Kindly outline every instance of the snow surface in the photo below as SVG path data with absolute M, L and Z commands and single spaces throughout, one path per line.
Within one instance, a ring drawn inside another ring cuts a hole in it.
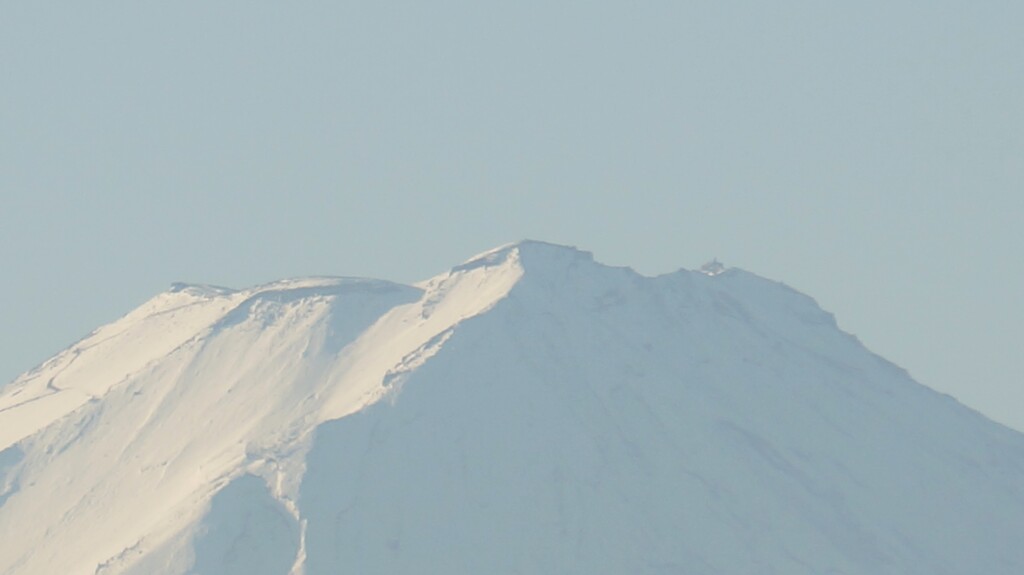
M 310 278 L 278 282 L 245 290 L 178 284 L 0 390 L 0 574 L 205 574 L 314 575 L 357 573 L 915 574 L 1024 574 L 1024 437 L 912 381 L 904 371 L 868 351 L 804 294 L 741 270 L 684 271 L 652 278 L 595 263 L 589 253 L 537 241 L 494 249 L 416 286 L 350 278 Z

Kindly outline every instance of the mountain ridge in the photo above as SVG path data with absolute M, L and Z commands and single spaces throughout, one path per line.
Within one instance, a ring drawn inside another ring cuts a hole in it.
M 1024 533 L 1024 438 L 914 381 L 901 369 L 866 349 L 811 298 L 783 284 L 734 268 L 714 275 L 684 270 L 652 277 L 595 262 L 589 251 L 527 240 L 495 248 L 414 286 L 357 278 L 318 277 L 284 280 L 242 290 L 179 283 L 0 390 L 0 541 L 0 573 L 317 575 L 349 572 L 765 573 L 1008 573 L 1024 563 L 1015 541 Z

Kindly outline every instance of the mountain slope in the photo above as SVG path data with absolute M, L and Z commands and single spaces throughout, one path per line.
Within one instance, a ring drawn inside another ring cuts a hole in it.
M 870 353 L 806 296 L 738 269 L 712 275 L 684 271 L 652 278 L 595 263 L 587 253 L 532 241 L 496 249 L 417 286 L 331 278 L 286 281 L 242 291 L 179 285 L 3 389 L 0 407 L 0 573 L 252 573 L 265 575 L 360 573 L 994 573 L 1020 573 L 1024 567 L 1024 438 L 915 383 L 900 369 Z

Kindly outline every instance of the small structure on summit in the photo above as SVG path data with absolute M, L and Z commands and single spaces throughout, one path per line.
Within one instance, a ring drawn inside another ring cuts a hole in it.
M 725 266 L 715 258 L 711 261 L 706 263 L 700 267 L 699 271 L 709 276 L 715 276 L 720 274 L 726 270 Z

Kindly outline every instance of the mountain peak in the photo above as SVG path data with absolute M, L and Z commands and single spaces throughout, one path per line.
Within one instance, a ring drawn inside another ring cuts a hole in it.
M 808 295 L 739 269 L 682 271 L 655 277 L 597 263 L 589 252 L 545 242 L 523 241 L 490 250 L 414 287 L 363 279 L 320 277 L 286 280 L 239 290 L 180 283 L 0 390 L 0 572 L 13 574 L 130 575 L 205 573 L 260 575 L 359 573 L 636 573 L 642 575 L 774 572 L 804 575 L 841 572 L 851 574 L 1023 573 L 1024 439 L 916 383 L 841 331 Z
M 575 262 L 593 262 L 593 254 L 575 247 L 535 240 L 522 240 L 522 241 L 506 244 L 479 254 L 456 267 L 452 271 L 466 271 L 481 267 L 490 267 L 513 262 L 526 268 L 536 268 L 540 269 L 563 266 Z

